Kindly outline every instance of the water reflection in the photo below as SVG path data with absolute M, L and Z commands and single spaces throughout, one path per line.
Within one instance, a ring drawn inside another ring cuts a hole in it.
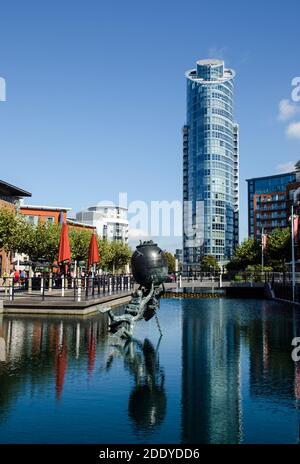
M 224 308 L 223 300 L 217 300 L 212 311 L 199 311 L 197 304 L 187 300 L 183 300 L 182 347 L 182 441 L 188 443 L 238 443 L 241 439 L 242 430 L 241 413 L 240 330 L 239 320 L 228 317 Z
M 295 412 L 299 404 L 299 363 L 295 364 L 291 358 L 291 341 L 300 331 L 299 309 L 268 301 L 231 302 L 231 308 L 226 300 L 221 300 L 201 311 L 197 303 L 183 300 L 182 352 L 182 442 L 225 443 L 272 441 L 272 433 L 277 432 L 277 440 L 286 440 L 284 427 L 276 413 L 280 413 L 285 421 L 289 415 L 294 422 L 294 432 L 295 438 L 298 419 Z M 263 430 L 263 424 L 269 422 L 269 429 Z M 265 399 L 269 403 L 261 403 Z
M 112 368 L 115 357 L 122 356 L 124 367 L 134 379 L 134 385 L 131 391 L 129 399 L 128 410 L 129 417 L 132 421 L 135 433 L 150 433 L 162 423 L 166 414 L 167 401 L 164 387 L 165 377 L 164 370 L 160 367 L 159 358 L 159 352 L 160 338 L 155 349 L 149 338 L 142 341 L 135 339 L 128 341 L 124 344 L 120 341 L 116 344 L 112 345 L 113 350 L 109 355 L 106 365 L 107 372 Z
M 108 334 L 108 322 L 106 317 L 102 315 L 79 322 L 66 318 L 61 319 L 33 318 L 29 317 L 21 318 L 8 317 L 0 320 L 0 344 L 2 365 L 0 365 L 1 393 L 2 401 L 9 403 L 9 399 L 16 399 L 16 395 L 22 395 L 29 381 L 34 392 L 34 385 L 50 385 L 54 383 L 56 398 L 59 402 L 63 397 L 65 381 L 68 369 L 73 372 L 75 366 L 73 362 L 80 361 L 80 369 L 82 373 L 82 362 L 86 360 L 86 372 L 88 379 L 92 376 L 95 370 L 97 375 L 101 375 L 101 369 L 95 369 L 98 355 L 99 365 L 104 362 L 106 374 L 112 369 L 115 358 L 122 359 L 124 368 L 134 380 L 134 385 L 128 397 L 128 416 L 132 423 L 134 433 L 150 433 L 162 423 L 165 417 L 167 400 L 164 388 L 165 374 L 159 363 L 159 342 L 155 348 L 148 338 L 143 341 L 135 339 L 125 343 Z M 4 404 L 2 410 L 5 410 Z
M 164 336 L 161 342 L 155 343 L 150 339 L 156 332 L 156 327 L 146 323 L 137 330 L 139 340 L 118 344 L 107 332 L 107 317 L 101 314 L 86 318 L 0 316 L 0 441 L 18 442 L 20 438 L 29 443 L 37 437 L 42 443 L 51 431 L 52 442 L 107 442 L 111 440 L 140 442 L 231 443 L 260 442 L 298 442 L 300 392 L 300 363 L 294 363 L 291 358 L 291 340 L 300 334 L 300 310 L 269 301 L 217 300 L 163 300 L 160 315 Z M 20 425 L 29 415 L 26 433 Z M 51 420 L 43 412 L 47 404 Z
M 5 396 L 14 398 L 16 391 L 21 395 L 29 381 L 31 386 L 43 384 L 52 384 L 54 380 L 57 401 L 62 398 L 65 380 L 69 361 L 71 362 L 70 370 L 74 370 L 74 360 L 87 361 L 86 369 L 88 374 L 92 374 L 96 358 L 97 343 L 105 345 L 107 337 L 107 321 L 105 317 L 78 322 L 67 318 L 59 319 L 55 318 L 11 317 L 0 318 L 0 355 L 1 399 Z
M 3 328 L 2 330 L 3 324 L 3 316 L 4 315 L 0 314 L 0 362 L 5 362 L 6 360 L 6 344 L 5 339 L 3 336 Z

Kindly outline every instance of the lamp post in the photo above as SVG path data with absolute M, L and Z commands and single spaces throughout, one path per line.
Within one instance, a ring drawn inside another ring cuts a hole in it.
M 264 263 L 264 228 L 262 228 L 261 237 L 261 270 L 263 273 Z
M 291 236 L 292 256 L 292 297 L 293 303 L 295 300 L 295 257 L 294 238 L 294 207 L 292 204 L 291 211 Z

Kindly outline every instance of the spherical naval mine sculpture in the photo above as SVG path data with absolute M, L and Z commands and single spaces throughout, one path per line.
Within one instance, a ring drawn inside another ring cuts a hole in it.
M 151 287 L 152 283 L 156 286 L 158 286 L 164 282 L 168 274 L 168 264 L 164 252 L 152 241 L 146 241 L 137 246 L 135 251 L 132 257 L 131 264 L 133 276 L 136 282 L 142 286 L 149 288 Z

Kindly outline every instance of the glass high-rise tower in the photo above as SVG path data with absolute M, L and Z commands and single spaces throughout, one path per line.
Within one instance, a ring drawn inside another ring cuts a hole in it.
M 233 113 L 233 81 L 235 74 L 233 70 L 226 69 L 223 60 L 199 60 L 195 69 L 186 72 L 187 84 L 187 109 L 186 124 L 183 129 L 183 198 L 184 202 L 183 215 L 183 260 L 185 269 L 198 268 L 204 255 L 214 255 L 222 265 L 230 259 L 238 242 L 239 186 L 239 126 L 235 123 Z

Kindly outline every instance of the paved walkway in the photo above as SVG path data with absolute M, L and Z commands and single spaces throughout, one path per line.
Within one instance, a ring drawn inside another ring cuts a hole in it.
M 108 294 L 100 296 L 97 295 L 91 296 L 86 300 L 76 301 L 57 295 L 46 296 L 45 300 L 43 302 L 39 294 L 39 299 L 31 296 L 16 297 L 13 301 L 5 300 L 3 302 L 3 307 L 4 313 L 35 314 L 56 314 L 75 315 L 82 314 L 84 315 L 99 311 L 100 308 L 106 306 L 114 306 L 127 303 L 131 298 L 132 290 L 128 290 L 108 295 Z

